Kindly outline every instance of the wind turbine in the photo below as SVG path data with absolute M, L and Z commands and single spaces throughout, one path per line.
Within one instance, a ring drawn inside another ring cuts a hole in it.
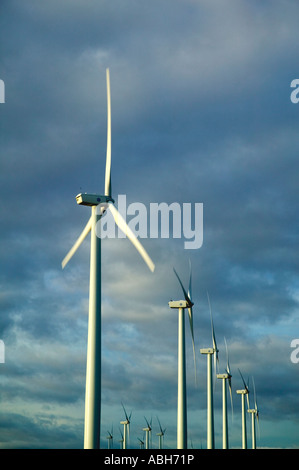
M 159 449 L 162 449 L 163 445 L 164 436 L 166 429 L 167 428 L 163 429 L 162 428 L 159 418 L 157 416 L 157 418 L 159 425 L 160 430 L 157 434 L 157 435 L 159 438 Z
M 142 440 L 139 438 L 137 438 L 140 444 L 139 445 L 140 449 L 144 449 L 144 440 Z
M 147 427 L 143 428 L 143 430 L 146 434 L 146 439 L 145 448 L 148 449 L 150 448 L 150 444 L 152 443 L 152 433 L 151 435 L 152 429 L 152 418 L 149 424 L 148 419 L 147 421 L 146 417 L 144 417 L 147 425 Z
M 251 413 L 252 425 L 252 449 L 256 449 L 256 436 L 255 420 L 256 418 L 258 424 L 259 422 L 259 411 L 258 409 L 256 396 L 255 385 L 253 377 L 252 377 L 254 393 L 254 397 L 255 407 L 252 409 L 247 409 L 248 413 Z
M 108 449 L 109 449 L 113 448 L 110 446 L 113 446 L 113 425 L 110 432 L 108 430 L 107 433 L 107 437 L 106 437 L 108 441 Z
M 216 374 L 216 367 L 218 360 L 218 351 L 215 334 L 210 303 L 209 296 L 207 293 L 210 312 L 211 322 L 212 338 L 213 348 L 204 348 L 200 349 L 200 354 L 207 354 L 207 449 L 214 449 L 215 442 L 214 439 L 214 421 L 213 398 L 212 373 L 212 355 L 214 355 L 215 367 L 215 376 Z
M 120 445 L 120 449 L 123 449 L 123 445 L 124 439 L 123 434 L 120 428 L 119 427 L 120 436 L 121 434 L 121 439 L 119 441 Z
M 223 423 L 223 449 L 229 449 L 228 433 L 228 429 L 227 408 L 227 391 L 226 382 L 228 382 L 229 390 L 230 394 L 232 413 L 233 411 L 232 393 L 231 386 L 231 378 L 232 376 L 230 371 L 228 351 L 227 344 L 224 337 L 225 342 L 227 357 L 227 364 L 225 373 L 221 374 L 217 374 L 217 378 L 222 380 L 222 397 L 223 407 L 222 411 Z
M 111 114 L 110 81 L 109 69 L 106 70 L 107 90 L 107 144 L 106 159 L 105 188 L 104 195 L 80 193 L 76 197 L 77 204 L 91 206 L 91 216 L 81 234 L 62 262 L 63 269 L 72 257 L 88 234 L 91 232 L 90 261 L 90 279 L 89 304 L 86 380 L 85 401 L 85 414 L 84 447 L 92 449 L 99 448 L 100 432 L 101 394 L 101 248 L 100 225 L 98 223 L 106 209 L 110 210 L 115 222 L 137 249 L 152 272 L 154 271 L 154 264 L 141 244 L 124 220 L 114 205 L 114 201 L 111 195 Z
M 122 403 L 122 405 L 125 415 L 125 420 L 121 421 L 120 424 L 122 424 L 124 426 L 123 439 L 123 449 L 127 449 L 127 441 L 129 437 L 130 433 L 130 421 L 132 413 L 132 411 L 129 416 L 128 416 L 124 406 Z
M 178 389 L 177 412 L 177 449 L 183 449 L 187 448 L 187 407 L 186 384 L 186 370 L 185 347 L 185 321 L 184 310 L 188 309 L 189 318 L 192 340 L 194 357 L 195 373 L 195 381 L 196 379 L 196 369 L 195 354 L 192 305 L 194 305 L 191 299 L 192 298 L 191 287 L 191 262 L 190 265 L 189 289 L 187 293 L 175 269 L 174 272 L 182 288 L 185 300 L 173 301 L 169 301 L 169 308 L 178 309 Z
M 241 395 L 242 413 L 242 449 L 247 449 L 247 435 L 246 422 L 245 401 L 245 394 L 247 398 L 247 407 L 249 410 L 249 390 L 248 386 L 245 382 L 240 370 L 239 371 L 239 372 L 243 382 L 244 388 L 242 389 L 237 390 L 236 393 Z

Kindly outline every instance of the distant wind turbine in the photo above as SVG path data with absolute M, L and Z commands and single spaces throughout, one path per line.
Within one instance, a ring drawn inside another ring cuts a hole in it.
M 120 436 L 121 434 L 121 439 L 119 441 L 120 445 L 120 449 L 123 449 L 123 445 L 124 439 L 123 434 L 120 428 L 119 427 Z
M 209 296 L 207 293 L 210 312 L 211 322 L 212 338 L 213 348 L 204 348 L 200 349 L 200 353 L 207 355 L 207 449 L 214 449 L 215 444 L 214 437 L 214 415 L 213 402 L 212 369 L 212 355 L 214 355 L 215 367 L 215 377 L 216 375 L 216 368 L 218 361 L 218 351 L 213 323 L 212 312 L 210 304 Z
M 159 449 L 162 449 L 163 447 L 164 433 L 165 435 L 166 428 L 164 429 L 163 430 L 159 419 L 157 416 L 157 418 L 159 425 L 160 430 L 157 434 L 157 435 L 159 438 Z
M 188 309 L 193 348 L 195 371 L 195 381 L 196 379 L 196 373 L 195 350 L 194 343 L 193 320 L 192 306 L 193 307 L 191 288 L 191 263 L 190 266 L 189 289 L 187 293 L 175 269 L 174 272 L 182 288 L 185 300 L 173 301 L 169 301 L 169 308 L 178 309 L 178 390 L 177 413 L 177 449 L 187 449 L 187 407 L 186 384 L 186 368 L 185 345 L 185 318 L 184 313 L 185 309 Z
M 139 438 L 137 438 L 139 442 L 139 445 L 140 449 L 144 449 L 144 440 L 142 440 Z
M 259 421 L 259 413 L 256 396 L 255 385 L 253 377 L 252 378 L 253 383 L 254 397 L 255 407 L 252 409 L 247 409 L 248 413 L 251 413 L 252 433 L 252 449 L 256 449 L 256 434 L 255 421 L 256 419 L 258 425 Z
M 99 448 L 100 432 L 101 394 L 101 243 L 99 222 L 106 209 L 110 210 L 116 224 L 125 234 L 137 249 L 152 272 L 154 271 L 154 264 L 141 244 L 124 220 L 114 205 L 114 201 L 111 195 L 111 115 L 110 82 L 109 69 L 106 70 L 107 90 L 107 144 L 106 161 L 105 184 L 105 195 L 80 193 L 76 197 L 77 204 L 91 206 L 91 216 L 81 234 L 62 262 L 63 269 L 91 231 L 90 264 L 89 316 L 88 323 L 87 359 L 86 376 L 85 405 L 85 415 L 84 448 L 89 449 Z
M 148 419 L 147 421 L 146 417 L 144 417 L 146 422 L 147 426 L 143 428 L 143 430 L 146 434 L 145 444 L 145 448 L 148 449 L 151 447 L 152 439 L 152 418 L 149 424 Z
M 113 427 L 112 425 L 111 432 L 107 431 L 107 437 L 106 437 L 108 441 L 108 449 L 111 449 L 113 446 Z
M 243 389 L 240 389 L 236 391 L 236 393 L 241 395 L 242 413 L 242 449 L 247 449 L 247 434 L 246 421 L 245 400 L 245 396 L 246 394 L 247 402 L 247 407 L 249 410 L 249 391 L 248 384 L 246 384 L 240 370 L 239 369 L 240 376 L 241 376 L 244 387 Z
M 124 406 L 122 403 L 122 405 L 125 415 L 125 420 L 121 421 L 120 424 L 122 424 L 124 426 L 123 439 L 123 449 L 127 449 L 127 443 L 129 438 L 130 432 L 130 421 L 132 413 L 132 411 L 129 416 L 128 416 Z
M 222 374 L 217 374 L 217 378 L 222 380 L 222 396 L 223 408 L 222 412 L 223 422 L 223 440 L 222 438 L 223 443 L 222 448 L 227 450 L 229 447 L 228 430 L 227 407 L 227 389 L 226 382 L 228 382 L 229 390 L 230 394 L 232 413 L 233 411 L 232 393 L 231 384 L 231 378 L 232 376 L 230 371 L 228 351 L 226 340 L 225 341 L 226 350 L 227 356 L 227 361 L 226 372 Z

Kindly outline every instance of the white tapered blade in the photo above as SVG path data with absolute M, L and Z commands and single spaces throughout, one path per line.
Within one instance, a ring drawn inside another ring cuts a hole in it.
M 195 378 L 195 383 L 197 383 L 197 379 L 196 364 L 196 358 L 195 347 L 194 338 L 193 321 L 193 314 L 192 307 L 190 308 L 188 308 L 188 312 L 189 318 L 190 328 L 192 340 L 193 353 L 194 359 Z
M 216 377 L 217 369 L 217 365 L 219 366 L 218 348 L 217 347 L 216 338 L 214 328 L 212 313 L 210 301 L 208 292 L 207 291 L 208 302 L 210 311 L 211 325 L 212 334 L 212 338 L 214 353 L 214 367 L 215 371 L 214 372 Z
M 181 286 L 186 302 L 191 303 L 191 300 L 188 295 L 183 285 L 181 280 L 178 275 L 174 267 L 173 269 L 175 274 Z
M 227 374 L 231 377 L 228 378 L 228 382 L 230 397 L 231 405 L 232 415 L 232 419 L 233 417 L 233 404 L 232 391 L 231 376 L 231 372 L 229 362 L 229 357 L 228 348 L 225 336 L 224 338 L 226 350 L 227 360 L 227 365 L 226 370 Z
M 111 107 L 110 84 L 110 78 L 109 69 L 106 69 L 107 92 L 107 142 L 106 161 L 105 184 L 105 195 L 111 197 Z
M 132 243 L 140 254 L 151 271 L 154 272 L 155 266 L 153 262 L 135 235 L 125 221 L 116 208 L 113 204 L 109 204 L 108 207 L 110 210 L 116 223 L 118 226 Z
M 65 257 L 62 262 L 62 267 L 63 269 L 75 253 L 88 234 L 91 229 L 92 222 L 92 218 L 90 218 L 81 234 L 73 246 L 70 250 Z
M 192 271 L 191 262 L 189 258 L 189 264 L 190 272 L 189 279 L 188 296 L 191 301 L 192 301 Z

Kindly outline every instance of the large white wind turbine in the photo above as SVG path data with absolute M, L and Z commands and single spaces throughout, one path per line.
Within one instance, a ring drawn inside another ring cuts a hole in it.
M 196 369 L 193 324 L 193 318 L 192 305 L 193 307 L 191 288 L 191 263 L 190 266 L 189 289 L 187 293 L 175 269 L 174 272 L 182 288 L 185 300 L 173 301 L 169 301 L 169 308 L 178 309 L 178 389 L 177 412 L 177 449 L 183 449 L 187 448 L 187 407 L 186 384 L 186 368 L 185 345 L 185 318 L 184 313 L 185 309 L 188 309 L 194 356 L 195 374 L 195 380 L 196 378 Z
M 222 380 L 222 401 L 223 406 L 222 410 L 223 426 L 223 446 L 222 444 L 223 449 L 229 449 L 228 430 L 227 406 L 227 389 L 226 382 L 228 382 L 229 390 L 230 394 L 232 413 L 233 411 L 232 393 L 231 384 L 231 377 L 232 377 L 229 364 L 229 360 L 227 344 L 225 339 L 226 350 L 227 356 L 227 364 L 225 373 L 221 374 L 217 374 L 217 378 Z
M 132 411 L 129 416 L 128 416 L 124 406 L 122 403 L 122 405 L 125 415 L 125 420 L 121 421 L 120 424 L 122 424 L 124 426 L 123 439 L 123 449 L 127 449 L 127 443 L 129 438 L 130 432 L 130 421 L 132 413 Z
M 105 190 L 104 195 L 92 194 L 78 194 L 76 198 L 77 204 L 91 206 L 91 216 L 81 234 L 62 262 L 62 267 L 64 268 L 90 231 L 91 233 L 90 264 L 89 316 L 88 324 L 87 359 L 86 376 L 85 409 L 84 448 L 94 449 L 99 447 L 100 433 L 101 387 L 101 249 L 100 226 L 99 222 L 105 210 L 110 209 L 115 222 L 130 240 L 139 252 L 151 271 L 154 271 L 154 265 L 147 253 L 118 211 L 114 205 L 114 201 L 111 195 L 111 109 L 109 69 L 106 70 L 107 88 L 107 148 L 106 157 Z
M 255 385 L 253 377 L 252 376 L 254 395 L 254 400 L 255 404 L 254 408 L 246 410 L 249 412 L 247 413 L 251 413 L 252 433 L 252 449 L 256 449 L 256 436 L 255 419 L 259 424 L 259 413 L 256 396 Z
M 214 441 L 214 420 L 213 399 L 212 360 L 212 355 L 214 355 L 215 369 L 215 377 L 216 375 L 216 368 L 218 361 L 218 351 L 213 323 L 212 312 L 210 304 L 209 296 L 207 293 L 210 312 L 211 322 L 212 338 L 213 348 L 204 348 L 200 349 L 200 353 L 207 355 L 207 449 L 214 449 L 215 442 Z
M 246 421 L 245 400 L 245 394 L 247 398 L 247 407 L 249 410 L 249 391 L 248 384 L 246 384 L 240 370 L 239 369 L 240 376 L 241 376 L 244 387 L 243 389 L 240 389 L 236 391 L 236 393 L 241 395 L 242 415 L 242 449 L 247 449 L 247 434 Z

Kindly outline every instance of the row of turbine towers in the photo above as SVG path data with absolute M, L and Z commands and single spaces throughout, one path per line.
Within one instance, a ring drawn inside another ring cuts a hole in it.
M 62 261 L 62 269 L 66 266 L 83 242 L 89 233 L 91 233 L 90 250 L 90 273 L 87 353 L 85 399 L 84 438 L 84 449 L 97 449 L 100 445 L 101 401 L 101 247 L 100 222 L 104 213 L 109 210 L 116 224 L 135 247 L 152 273 L 156 269 L 152 260 L 140 242 L 117 210 L 112 194 L 111 177 L 111 113 L 110 80 L 109 69 L 106 69 L 107 97 L 107 138 L 105 184 L 104 194 L 93 194 L 81 193 L 76 196 L 77 204 L 91 207 L 91 215 L 81 234 Z M 190 276 L 190 288 L 187 294 L 176 272 L 175 273 L 183 289 L 184 301 L 169 301 L 170 308 L 178 309 L 179 319 L 178 360 L 178 404 L 177 427 L 177 448 L 182 449 L 187 447 L 187 409 L 186 386 L 185 334 L 184 310 L 188 309 L 195 362 L 195 356 L 192 307 L 191 280 Z M 212 389 L 209 385 L 208 399 L 210 400 L 208 411 L 209 434 L 208 445 L 213 447 L 213 411 L 211 407 L 212 402 L 211 397 Z M 207 348 L 199 351 L 203 354 L 207 354 L 208 362 L 208 383 L 212 382 L 210 378 L 212 369 L 211 362 L 211 355 L 219 353 L 213 339 L 213 348 Z M 244 387 L 247 392 L 248 396 L 248 387 Z M 244 397 L 246 393 L 240 393 Z
M 228 349 L 226 339 L 224 338 L 227 362 L 225 372 L 223 373 L 216 373 L 219 368 L 219 350 L 217 345 L 210 300 L 207 292 L 208 303 L 210 312 L 212 339 L 212 347 L 204 348 L 200 348 L 200 353 L 207 356 L 207 449 L 215 449 L 214 422 L 214 412 L 213 393 L 215 382 L 213 384 L 213 377 L 222 381 L 222 449 L 229 449 L 228 417 L 227 400 L 227 391 L 229 391 L 232 413 L 233 415 L 232 383 L 231 382 L 232 376 L 230 367 Z M 185 341 L 185 308 L 188 312 L 194 357 L 195 382 L 197 383 L 196 363 L 193 324 L 193 306 L 191 290 L 191 281 L 192 275 L 190 262 L 190 275 L 188 293 L 185 289 L 176 271 L 174 270 L 176 276 L 182 288 L 185 300 L 171 301 L 169 303 L 170 308 L 177 308 L 179 312 L 178 341 L 178 388 L 177 411 L 177 449 L 187 449 L 187 413 L 186 368 Z M 242 448 L 247 450 L 247 437 L 246 412 L 251 413 L 251 423 L 252 449 L 256 449 L 256 422 L 259 423 L 259 411 L 257 403 L 254 380 L 252 377 L 253 390 L 254 392 L 254 408 L 250 408 L 249 399 L 249 379 L 246 383 L 240 370 L 238 370 L 243 384 L 243 389 L 237 389 L 236 393 L 241 396 L 242 426 Z M 121 449 L 127 449 L 127 445 L 132 412 L 128 415 L 123 404 L 122 405 L 126 419 L 120 422 L 123 427 L 123 434 L 120 430 L 122 437 L 120 441 Z M 149 422 L 145 417 L 146 427 L 142 429 L 145 433 L 145 439 L 138 438 L 141 448 L 149 449 L 152 427 L 152 421 Z M 166 429 L 163 430 L 160 422 L 157 416 L 159 427 L 159 449 L 161 449 L 164 435 Z M 110 443 L 113 438 L 112 432 L 108 431 L 107 435 L 108 443 L 108 448 L 110 448 Z M 214 375 L 213 373 L 212 355 L 214 359 Z M 246 410 L 245 397 L 246 397 L 247 406 Z
M 183 292 L 184 300 L 174 301 L 169 301 L 169 308 L 178 309 L 178 387 L 177 410 L 177 449 L 187 449 L 187 402 L 186 379 L 185 323 L 185 310 L 188 310 L 190 328 L 194 358 L 195 378 L 196 381 L 196 363 L 193 323 L 192 278 L 191 264 L 189 260 L 190 270 L 188 293 L 174 268 L 174 272 L 178 280 Z M 232 378 L 229 362 L 228 347 L 225 339 L 227 362 L 225 373 L 217 374 L 217 365 L 219 365 L 219 351 L 217 345 L 209 296 L 207 292 L 208 303 L 210 312 L 212 339 L 212 347 L 201 348 L 200 353 L 207 356 L 207 449 L 215 449 L 214 424 L 213 387 L 213 378 L 212 355 L 214 358 L 214 373 L 217 379 L 222 380 L 222 449 L 229 449 L 228 427 L 227 398 L 227 385 L 229 390 L 232 410 L 233 408 L 231 378 Z M 259 411 L 257 403 L 254 380 L 252 377 L 254 394 L 254 408 L 250 408 L 249 399 L 249 378 L 246 384 L 240 369 L 239 371 L 243 384 L 244 388 L 236 390 L 237 394 L 241 395 L 242 421 L 242 448 L 247 450 L 247 435 L 246 416 L 245 395 L 247 402 L 247 412 L 251 414 L 252 434 L 252 448 L 256 449 L 256 422 L 259 423 Z
M 121 449 L 127 449 L 130 435 L 130 428 L 132 412 L 128 415 L 125 408 L 123 404 L 122 405 L 125 416 L 125 419 L 119 422 L 123 427 L 123 431 L 119 428 L 121 439 L 118 441 Z M 146 417 L 144 417 L 146 424 L 142 429 L 143 433 L 143 438 L 136 437 L 139 442 L 139 449 L 148 449 L 152 448 L 152 432 L 153 428 L 152 421 L 152 417 L 149 421 Z M 162 427 L 159 419 L 157 415 L 157 419 L 159 427 L 159 432 L 155 434 L 158 438 L 158 445 L 159 449 L 163 449 L 164 436 L 167 429 Z M 111 431 L 107 431 L 108 449 L 111 449 L 113 445 L 113 425 Z

